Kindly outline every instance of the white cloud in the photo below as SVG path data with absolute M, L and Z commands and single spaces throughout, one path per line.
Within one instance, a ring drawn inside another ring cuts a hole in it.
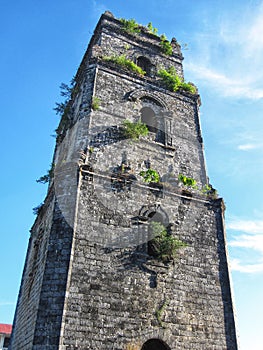
M 246 256 L 242 259 L 233 258 L 231 261 L 231 269 L 237 271 L 245 273 L 254 273 L 263 272 L 263 220 L 240 220 L 236 219 L 231 221 L 227 224 L 227 228 L 236 231 L 242 232 L 242 234 L 237 234 L 233 236 L 229 243 L 229 246 L 235 248 L 240 248 L 246 251 Z
M 206 28 L 204 32 L 196 34 L 194 44 L 196 48 L 195 54 L 191 53 L 190 59 L 192 63 L 184 65 L 190 74 L 199 84 L 212 89 L 224 97 L 228 97 L 241 98 L 255 101 L 263 98 L 263 62 L 262 58 L 263 54 L 263 3 L 257 6 L 242 6 L 242 12 L 236 17 L 231 16 L 227 13 L 215 20 L 213 29 Z
M 247 144 L 242 144 L 238 146 L 238 149 L 244 151 L 246 151 L 258 148 L 261 146 L 256 144 L 251 144 L 249 143 Z
M 249 99 L 254 100 L 263 99 L 263 88 L 254 88 L 252 83 L 249 80 L 247 76 L 247 81 L 246 83 L 244 76 L 242 80 L 230 78 L 224 74 L 203 66 L 196 64 L 191 63 L 187 64 L 186 62 L 185 67 L 193 77 L 196 80 L 201 84 L 206 85 L 219 93 L 225 97 L 233 97 Z
M 263 38 L 262 34 L 263 30 L 263 2 L 258 9 L 258 12 L 254 19 L 254 20 L 247 28 L 246 47 L 248 52 L 250 52 L 255 55 L 257 53 L 261 53 L 263 49 Z
M 3 301 L 5 302 L 0 302 L 0 306 L 11 306 L 15 305 L 15 302 L 7 302 Z
M 238 271 L 242 273 L 258 273 L 263 272 L 263 261 L 262 263 L 254 264 L 244 264 L 238 259 L 232 259 L 230 262 L 230 266 L 232 271 Z
M 239 231 L 251 234 L 262 234 L 263 236 L 263 220 L 246 220 L 232 219 L 234 220 L 230 220 L 227 224 L 227 228 L 230 229 L 237 231 Z
M 235 240 L 234 240 L 229 243 L 229 245 L 233 247 L 237 247 L 253 249 L 262 253 L 263 255 L 263 234 L 259 235 L 242 235 L 235 238 Z

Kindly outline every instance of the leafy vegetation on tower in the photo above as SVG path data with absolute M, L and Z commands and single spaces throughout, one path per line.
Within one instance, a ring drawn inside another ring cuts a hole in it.
M 182 90 L 186 91 L 192 94 L 196 94 L 196 89 L 194 85 L 193 84 L 184 82 L 181 78 L 177 75 L 176 70 L 174 67 L 170 67 L 168 70 L 164 69 L 160 69 L 158 72 L 158 76 L 160 77 L 167 88 L 172 91 L 175 92 L 181 89 Z
M 121 66 L 130 70 L 140 75 L 145 75 L 146 73 L 145 71 L 131 60 L 126 58 L 124 55 L 120 55 L 122 56 L 104 56 L 103 59 L 105 61 L 109 61 Z
M 140 121 L 136 122 L 132 122 L 128 120 L 125 120 L 123 123 L 124 130 L 124 134 L 127 138 L 131 138 L 133 140 L 137 140 L 142 136 L 147 136 L 148 132 L 148 129 L 146 125 Z

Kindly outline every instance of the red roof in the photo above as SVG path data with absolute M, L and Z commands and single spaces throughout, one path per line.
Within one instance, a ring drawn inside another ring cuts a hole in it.
M 3 334 L 11 334 L 12 330 L 12 325 L 10 324 L 0 324 L 0 333 Z

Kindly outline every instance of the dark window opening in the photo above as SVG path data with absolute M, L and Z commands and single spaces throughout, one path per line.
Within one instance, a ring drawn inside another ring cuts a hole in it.
M 4 341 L 3 348 L 8 348 L 10 342 L 10 338 L 9 337 L 5 337 Z
M 142 349 L 140 350 L 171 350 L 166 343 L 161 340 L 157 339 L 151 339 L 147 341 L 146 341 L 142 347 Z
M 155 133 L 155 141 L 161 143 L 165 144 L 164 120 L 163 119 L 160 115 L 158 120 L 156 115 L 152 108 L 148 107 L 143 107 L 141 110 L 141 121 L 146 124 L 150 132 Z
M 148 255 L 156 258 L 158 257 L 160 252 L 160 248 L 159 243 L 155 241 L 156 233 L 156 228 L 154 228 L 156 222 L 157 225 L 160 224 L 160 229 L 162 228 L 166 230 L 169 229 L 167 219 L 162 213 L 158 212 L 151 212 L 148 216 L 148 221 L 149 225 L 148 226 L 148 236 L 147 249 Z
M 157 125 L 157 119 L 155 114 L 153 110 L 149 107 L 143 107 L 141 110 L 141 121 L 146 124 L 150 132 L 154 132 L 155 134 L 158 130 Z
M 141 56 L 137 58 L 137 65 L 141 68 L 146 72 L 146 75 L 151 76 L 152 70 L 153 65 L 151 64 L 150 60 L 142 56 Z

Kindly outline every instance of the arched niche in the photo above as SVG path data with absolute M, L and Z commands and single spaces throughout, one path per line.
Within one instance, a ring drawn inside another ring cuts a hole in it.
M 141 349 L 142 350 L 171 350 L 169 346 L 163 341 L 159 339 L 148 339 L 143 345 Z
M 144 89 L 139 89 L 132 91 L 129 95 L 128 99 L 138 102 L 141 107 L 140 112 L 140 117 L 142 122 L 146 124 L 150 132 L 156 134 L 152 137 L 155 141 L 166 145 L 166 139 L 169 139 L 166 136 L 166 124 L 165 120 L 166 120 L 168 113 L 167 106 L 165 102 L 156 92 L 152 92 Z
M 145 106 L 140 110 L 141 116 L 141 122 L 147 125 L 149 131 L 152 132 L 156 133 L 158 129 L 158 121 L 155 113 L 153 109 L 149 107 Z
M 154 205 L 152 206 L 143 206 L 140 211 L 139 215 L 142 219 L 148 223 L 148 229 L 147 254 L 155 258 L 158 258 L 160 251 L 159 243 L 156 243 L 155 239 L 158 230 L 162 230 L 160 232 L 164 230 L 169 231 L 171 226 L 169 222 L 169 218 L 167 214 L 160 205 Z
M 137 59 L 137 62 L 136 62 L 139 67 L 142 68 L 143 71 L 145 71 L 147 76 L 151 76 L 152 75 L 154 66 L 153 65 L 149 59 L 143 56 L 139 56 Z
M 140 111 L 140 115 L 141 121 L 147 125 L 149 131 L 155 134 L 154 138 L 156 142 L 162 143 L 165 144 L 165 124 L 163 115 L 161 109 L 157 107 L 152 104 L 146 103 L 142 101 L 142 106 L 143 106 Z
M 128 99 L 133 101 L 140 100 L 142 101 L 146 99 L 156 105 L 160 107 L 164 110 L 168 110 L 168 107 L 165 101 L 161 98 L 157 92 L 150 91 L 145 89 L 137 89 L 135 90 L 130 92 L 128 96 Z
M 148 222 L 153 221 L 158 222 L 167 227 L 169 226 L 169 218 L 167 214 L 163 208 L 158 204 L 159 205 L 145 206 L 144 206 L 140 209 L 139 214 L 140 217 L 144 217 Z

